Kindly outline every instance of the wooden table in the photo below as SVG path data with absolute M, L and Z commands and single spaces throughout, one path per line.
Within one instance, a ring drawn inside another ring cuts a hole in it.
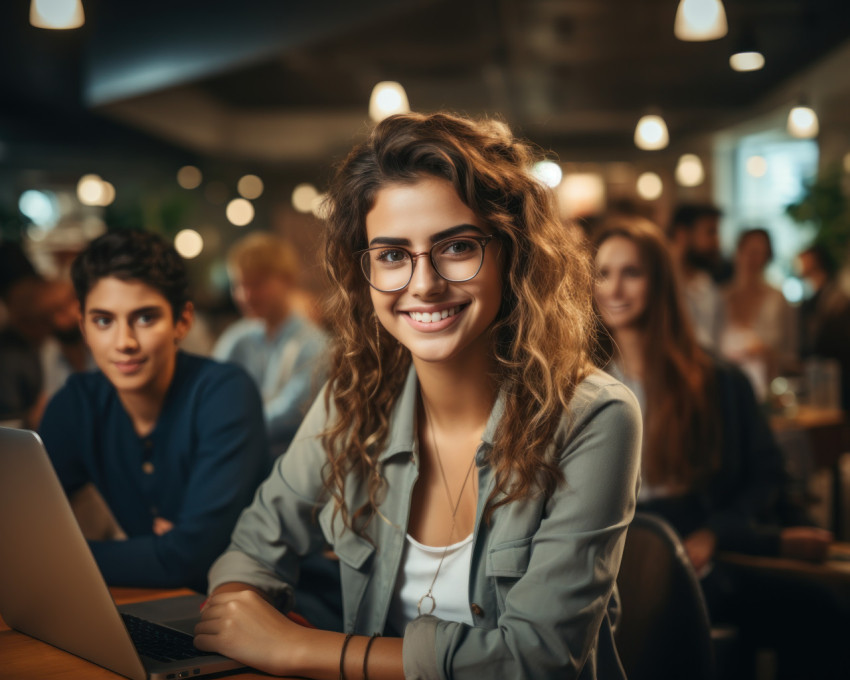
M 115 680 L 124 677 L 28 636 L 10 629 L 0 618 L 0 680 L 14 680 L 30 678 L 41 680 Z M 137 602 L 171 596 L 189 594 L 189 590 L 166 590 L 131 588 L 109 588 L 117 604 Z M 237 677 L 241 680 L 268 679 L 268 675 L 255 671 L 242 671 L 217 677 Z

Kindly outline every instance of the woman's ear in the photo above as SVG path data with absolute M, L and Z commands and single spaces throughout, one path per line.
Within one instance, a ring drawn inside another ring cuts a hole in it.
M 175 322 L 175 344 L 179 344 L 185 337 L 188 333 L 192 326 L 195 316 L 193 303 L 189 300 L 185 305 L 179 316 Z

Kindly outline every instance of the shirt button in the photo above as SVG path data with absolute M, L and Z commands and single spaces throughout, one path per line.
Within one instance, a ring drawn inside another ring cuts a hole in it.
M 475 617 L 483 617 L 484 613 L 483 609 L 476 603 L 472 603 L 470 607 L 471 611 Z
M 154 471 L 154 465 L 153 463 L 149 461 L 145 461 L 142 465 L 142 471 L 146 474 L 152 474 Z

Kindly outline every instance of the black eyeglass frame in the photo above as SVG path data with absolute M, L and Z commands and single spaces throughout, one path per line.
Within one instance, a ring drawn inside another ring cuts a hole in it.
M 401 291 L 409 285 L 415 271 L 416 260 L 427 254 L 434 270 L 440 278 L 453 283 L 460 283 L 472 280 L 478 275 L 483 264 L 486 247 L 497 235 L 490 234 L 482 236 L 453 236 L 443 239 L 434 243 L 429 250 L 415 253 L 402 246 L 388 245 L 375 246 L 354 252 L 352 256 L 358 259 L 362 273 L 371 287 L 380 292 L 389 293 Z M 409 256 L 411 261 L 410 275 L 406 283 L 399 287 L 387 290 L 379 288 L 371 282 L 365 268 L 363 256 L 372 250 L 396 249 L 404 251 Z M 449 242 L 463 239 L 472 240 L 478 242 L 481 248 L 481 258 L 475 273 L 465 279 L 452 279 L 445 276 L 439 271 L 434 260 L 434 250 L 441 245 Z

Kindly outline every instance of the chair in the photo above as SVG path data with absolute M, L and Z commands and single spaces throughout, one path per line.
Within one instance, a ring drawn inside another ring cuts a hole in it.
M 628 530 L 622 563 L 617 582 L 621 598 L 622 614 L 615 636 L 622 663 L 629 680 L 713 680 L 715 676 L 715 663 L 708 612 L 699 582 L 676 533 L 664 519 L 648 513 L 637 513 Z

